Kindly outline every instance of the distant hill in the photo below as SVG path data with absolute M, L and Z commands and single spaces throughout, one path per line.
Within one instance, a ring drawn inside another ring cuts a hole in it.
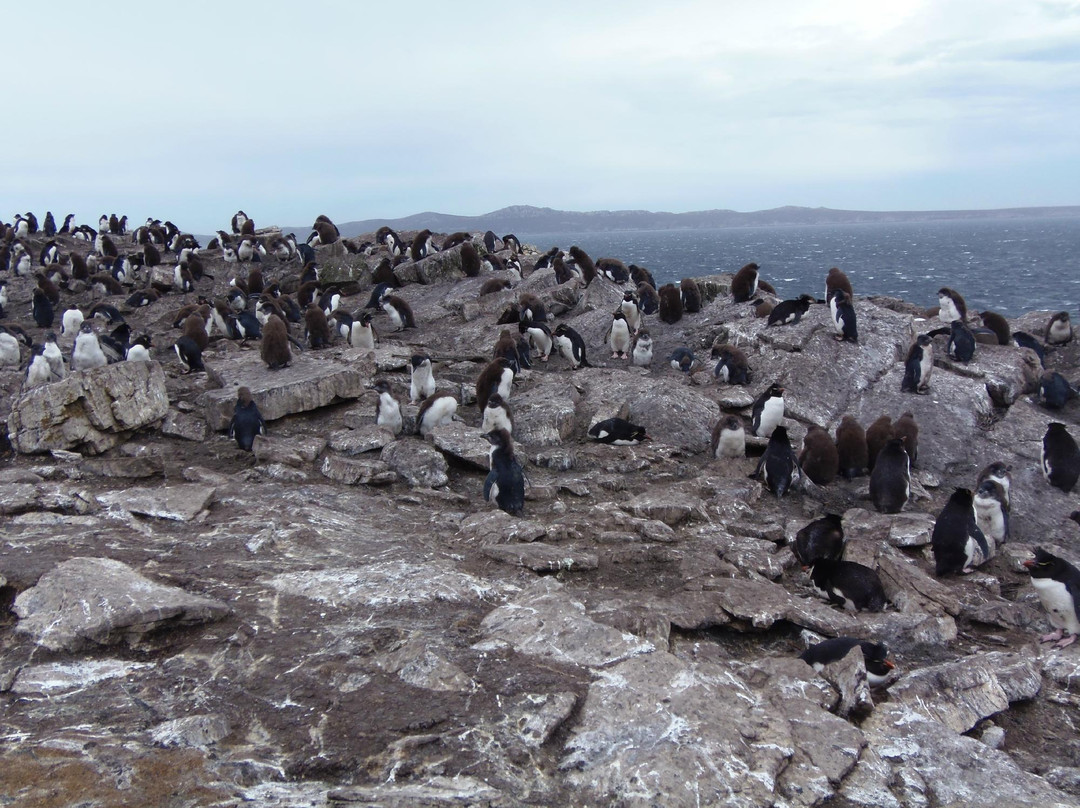
M 437 232 L 494 230 L 500 236 L 508 233 L 595 232 L 630 230 L 668 230 L 766 226 L 907 222 L 957 220 L 980 220 L 1058 217 L 1065 218 L 1080 217 L 1080 206 L 1014 208 L 987 210 L 900 211 L 863 211 L 789 206 L 753 212 L 742 212 L 721 209 L 681 213 L 634 210 L 577 212 L 521 205 L 507 207 L 479 216 L 463 216 L 430 212 L 419 213 L 396 219 L 376 219 L 339 223 L 341 234 L 347 237 L 372 232 L 384 225 L 403 231 L 427 228 Z M 308 227 L 285 227 L 299 235 L 308 233 Z

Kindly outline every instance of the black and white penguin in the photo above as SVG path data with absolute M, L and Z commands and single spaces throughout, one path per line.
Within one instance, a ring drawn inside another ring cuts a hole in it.
M 900 513 L 910 496 L 910 460 L 901 438 L 890 439 L 879 453 L 870 476 L 870 495 L 876 510 L 882 513 Z
M 188 373 L 205 370 L 202 358 L 202 350 L 198 343 L 191 337 L 183 334 L 174 345 L 174 350 Z
M 794 324 L 798 323 L 804 315 L 808 312 L 810 305 L 816 302 L 814 297 L 804 294 L 795 299 L 781 301 L 772 310 L 768 317 L 767 326 Z
M 692 350 L 685 346 L 681 346 L 674 349 L 668 357 L 668 361 L 672 369 L 680 371 L 684 373 L 690 373 L 694 366 L 695 361 L 695 357 Z
M 969 362 L 974 356 L 976 348 L 976 339 L 970 328 L 961 320 L 953 320 L 950 325 L 950 334 L 947 346 L 947 355 L 954 360 L 964 363 Z
M 1061 409 L 1072 399 L 1077 397 L 1080 393 L 1059 373 L 1051 371 L 1045 371 L 1040 378 L 1038 395 L 1041 404 L 1050 409 Z
M 67 369 L 63 354 L 57 343 L 57 338 L 54 333 L 50 332 L 45 336 L 43 347 L 43 355 L 50 367 L 50 371 L 55 380 L 61 380 L 65 378 L 67 374 Z
M 568 250 L 568 261 L 572 266 L 570 270 L 579 272 L 584 281 L 586 286 L 590 285 L 597 274 L 595 264 L 585 251 L 579 247 L 575 245 Z
M 811 572 L 811 582 L 816 591 L 829 602 L 854 612 L 863 611 L 878 612 L 883 611 L 887 603 L 883 585 L 876 570 L 855 562 L 822 559 L 815 563 Z
M 753 406 L 752 415 L 752 434 L 762 437 L 770 437 L 774 430 L 784 418 L 785 406 L 783 395 L 786 390 L 778 384 L 774 383 L 758 397 Z
M 508 234 L 502 237 L 504 248 L 509 250 L 514 254 L 520 254 L 522 251 L 520 240 L 513 234 Z
M 512 435 L 513 431 L 513 418 L 509 404 L 498 392 L 494 392 L 487 399 L 483 412 L 481 427 L 481 433 L 488 433 L 494 430 L 504 430 Z
M 554 344 L 551 332 L 545 323 L 520 321 L 519 326 L 519 331 L 527 340 L 532 349 L 536 351 L 540 361 L 547 362 Z
M 286 323 L 277 315 L 271 315 L 263 327 L 260 350 L 260 356 L 270 370 L 276 370 L 286 367 L 292 360 L 288 330 Z
M 264 419 L 257 406 L 248 387 L 240 387 L 237 392 L 237 399 L 229 428 L 229 439 L 235 439 L 239 448 L 245 451 L 251 451 L 255 435 L 266 435 L 266 427 Z
M 768 444 L 754 473 L 750 477 L 762 480 L 768 490 L 776 494 L 778 499 L 784 496 L 800 479 L 801 471 L 785 427 L 777 426 L 771 431 Z
M 1011 489 L 1011 477 L 1009 468 L 1004 462 L 996 461 L 991 463 L 983 469 L 977 477 L 976 488 L 979 488 L 984 481 L 991 480 L 999 485 L 1002 489 L 1004 496 L 1004 502 L 1007 508 L 1011 505 L 1010 491 Z
M 1031 581 L 1055 631 L 1040 637 L 1040 642 L 1055 642 L 1057 647 L 1062 648 L 1072 644 L 1080 633 L 1080 570 L 1065 560 L 1037 547 L 1035 551 L 1035 559 L 1023 562 L 1031 576 Z
M 641 311 L 638 305 L 637 297 L 633 291 L 626 291 L 619 306 L 629 328 L 632 333 L 637 333 L 641 327 Z
M 848 480 L 863 474 L 868 467 L 868 455 L 866 435 L 864 429 L 852 415 L 845 415 L 836 430 L 836 444 L 839 462 L 839 473 Z
M 927 334 L 920 334 L 910 349 L 905 360 L 905 371 L 901 385 L 901 392 L 920 393 L 924 394 L 928 392 L 930 379 L 933 368 L 933 345 L 932 338 Z
M 436 394 L 425 399 L 421 405 L 417 414 L 416 427 L 416 432 L 425 437 L 436 428 L 451 423 L 456 413 L 459 402 L 457 398 L 449 394 Z
M 410 403 L 416 403 L 434 394 L 436 387 L 430 356 L 422 354 L 414 354 L 410 360 Z
M 612 358 L 621 359 L 630 359 L 631 329 L 621 308 L 613 313 L 612 322 L 607 334 L 607 340 L 612 351 Z
M 604 276 L 607 280 L 620 285 L 629 281 L 630 277 L 629 270 L 621 260 L 613 258 L 599 258 L 595 262 L 598 273 Z
M 54 264 L 59 262 L 60 252 L 59 246 L 53 241 L 48 241 L 42 248 L 39 254 L 39 263 L 43 266 Z
M 56 318 L 52 302 L 46 294 L 40 289 L 35 289 L 31 311 L 34 317 L 34 322 L 37 323 L 38 328 L 52 328 L 53 322 Z
M 1073 330 L 1070 321 L 1069 313 L 1066 311 L 1061 311 L 1053 315 L 1046 328 L 1044 338 L 1047 345 L 1065 345 L 1073 339 Z
M 840 341 L 858 342 L 858 334 L 856 313 L 850 297 L 844 290 L 838 288 L 830 293 L 829 302 L 831 317 L 836 334 L 835 338 Z
M 490 453 L 490 470 L 485 480 L 483 492 L 485 501 L 494 500 L 500 509 L 514 516 L 520 515 L 524 507 L 524 493 L 525 479 L 523 469 L 514 456 L 512 438 L 507 430 L 497 429 L 484 434 L 492 446 Z
M 966 320 L 967 310 L 965 301 L 959 293 L 947 287 L 943 287 L 938 291 L 939 309 L 938 316 L 941 322 L 946 325 L 952 322 Z
M 389 316 L 396 332 L 406 329 L 415 329 L 416 325 L 412 310 L 408 303 L 403 299 L 394 295 L 384 294 L 379 302 L 381 307 Z
M 632 362 L 635 366 L 642 367 L 647 367 L 651 365 L 653 357 L 653 341 L 648 331 L 642 329 L 638 331 L 634 339 L 632 355 Z
M 418 232 L 414 238 L 410 247 L 409 254 L 412 261 L 418 261 L 438 251 L 434 244 L 431 230 L 425 229 Z
M 730 289 L 735 303 L 748 302 L 756 296 L 759 284 L 759 266 L 755 263 L 751 262 L 741 268 L 735 275 L 732 280 Z
M 664 323 L 673 324 L 681 320 L 683 313 L 683 303 L 678 287 L 670 283 L 661 286 L 657 293 L 659 298 L 658 317 Z
M 588 431 L 588 436 L 601 443 L 617 445 L 635 445 L 643 441 L 650 440 L 645 427 L 636 425 L 622 418 L 612 417 L 595 423 Z
M 648 283 L 642 282 L 637 286 L 636 293 L 640 308 L 643 314 L 650 315 L 655 314 L 659 311 L 660 299 L 655 287 Z
M 639 285 L 643 282 L 655 289 L 658 287 L 651 273 L 648 269 L 631 263 L 628 267 L 632 284 Z
M 20 339 L 6 327 L 0 325 L 0 367 L 7 368 L 18 368 L 21 364 L 21 352 Z
M 527 292 L 521 294 L 519 298 L 519 319 L 523 322 L 548 322 L 548 317 L 546 307 L 543 302 L 537 295 Z
M 376 424 L 387 429 L 396 436 L 402 431 L 403 421 L 400 401 L 393 392 L 391 385 L 387 380 L 382 379 L 377 381 L 374 387 L 379 396 L 376 403 Z
M 868 641 L 847 637 L 838 637 L 829 639 L 810 647 L 798 657 L 819 672 L 827 665 L 840 661 L 856 646 L 860 647 L 867 676 L 867 682 L 872 687 L 881 687 L 889 682 L 895 669 L 895 664 L 888 656 L 888 648 L 885 643 Z
M 57 231 L 55 220 L 51 211 L 47 211 L 42 226 L 42 232 L 46 238 L 51 238 L 56 235 Z
M 1034 351 L 1039 359 L 1041 366 L 1045 368 L 1045 350 L 1042 344 L 1033 336 L 1025 332 L 1018 331 L 1012 333 L 1012 343 L 1020 348 L 1026 348 Z
M 580 367 L 591 367 L 586 358 L 586 347 L 583 339 L 577 331 L 565 324 L 560 324 L 553 333 L 554 343 L 560 353 L 571 365 L 574 370 Z
M 845 546 L 845 537 L 842 524 L 842 516 L 834 514 L 828 514 L 807 524 L 797 532 L 792 550 L 796 558 L 804 568 L 811 568 L 821 561 L 838 561 L 842 559 Z
M 81 371 L 104 366 L 108 364 L 108 360 L 100 345 L 97 335 L 90 322 L 84 322 L 80 328 L 80 332 L 76 337 L 73 347 L 70 365 L 71 371 Z
M 68 234 L 72 232 L 73 226 L 74 214 L 67 214 L 59 231 L 60 234 Z
M 935 560 L 935 574 L 939 577 L 951 574 L 968 574 L 995 555 L 996 547 L 991 545 L 977 523 L 974 509 L 972 491 L 964 488 L 956 488 L 937 518 L 932 535 L 932 548 Z
M 247 215 L 240 209 L 231 219 L 231 225 L 233 234 L 240 234 L 248 219 Z
M 515 375 L 510 362 L 506 357 L 500 356 L 490 362 L 478 376 L 475 388 L 478 408 L 483 412 L 490 396 L 497 393 L 505 400 L 509 400 L 513 381 Z
M 152 358 L 150 351 L 152 344 L 151 337 L 147 334 L 142 334 L 136 338 L 129 344 L 125 353 L 125 361 L 140 362 L 149 362 Z
M 487 252 L 492 253 L 496 251 L 500 246 L 498 242 L 499 240 L 495 233 L 489 229 L 484 234 L 482 238 L 483 243 Z
M 835 479 L 839 471 L 839 454 L 835 444 L 825 429 L 818 425 L 810 425 L 803 440 L 802 449 L 799 458 L 799 465 L 805 475 L 816 485 L 823 486 L 831 484 Z
M 717 459 L 724 458 L 740 458 L 746 455 L 746 433 L 742 419 L 732 414 L 719 419 L 712 431 L 711 438 L 712 456 Z
M 1041 467 L 1045 477 L 1051 485 L 1067 493 L 1072 491 L 1080 475 L 1080 448 L 1062 423 L 1050 422 L 1042 442 Z
M 973 502 L 976 523 L 988 541 L 997 546 L 1007 541 L 1009 537 L 1009 522 L 1010 510 L 1005 492 L 1000 484 L 987 478 L 979 484 L 974 495 Z
M 718 361 L 714 369 L 714 374 L 719 382 L 735 385 L 746 385 L 750 383 L 750 367 L 746 355 L 742 350 L 731 344 L 722 344 L 712 349 L 712 357 Z
M 695 279 L 691 278 L 685 278 L 680 281 L 679 288 L 682 301 L 683 309 L 685 313 L 696 313 L 700 312 L 702 305 L 702 293 Z
M 983 327 L 992 331 L 997 338 L 998 345 L 1009 345 L 1011 341 L 1011 330 L 1008 322 L 1004 316 L 992 311 L 984 311 L 979 314 Z

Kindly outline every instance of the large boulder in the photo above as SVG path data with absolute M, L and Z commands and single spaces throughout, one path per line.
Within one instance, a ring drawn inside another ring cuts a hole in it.
M 167 416 L 169 400 L 162 366 L 156 362 L 122 362 L 95 369 L 73 373 L 63 380 L 25 390 L 13 403 L 8 422 L 9 440 L 18 453 L 37 453 L 60 449 L 98 454 L 126 440 L 134 430 L 154 424 Z

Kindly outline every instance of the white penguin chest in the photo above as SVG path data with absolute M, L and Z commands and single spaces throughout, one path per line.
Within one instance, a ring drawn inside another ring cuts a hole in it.
M 1073 601 L 1064 583 L 1050 578 L 1032 578 L 1032 584 L 1039 596 L 1044 608 L 1048 614 L 1051 624 L 1055 628 L 1062 628 L 1070 634 L 1080 634 L 1080 623 L 1077 619 Z
M 745 456 L 745 430 L 740 430 L 724 429 L 721 432 L 714 455 L 716 458 L 727 457 L 732 458 Z
M 762 409 L 757 430 L 758 435 L 764 437 L 770 437 L 772 433 L 780 423 L 783 417 L 785 408 L 784 400 L 776 395 L 766 400 Z

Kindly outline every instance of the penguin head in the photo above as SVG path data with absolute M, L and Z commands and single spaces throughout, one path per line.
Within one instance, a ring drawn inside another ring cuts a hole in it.
M 388 394 L 392 392 L 391 384 L 386 379 L 380 379 L 375 383 L 374 388 L 379 394 L 387 393 Z
M 414 369 L 418 369 L 426 363 L 430 367 L 431 361 L 427 355 L 415 354 L 411 357 L 411 367 Z
M 768 398 L 779 397 L 783 397 L 784 391 L 785 393 L 785 388 L 781 387 L 778 383 L 774 383 L 769 387 L 768 392 Z
M 248 387 L 244 386 L 239 388 L 237 391 L 237 406 L 246 407 L 253 402 L 251 391 Z
M 1066 561 L 1046 551 L 1042 547 L 1037 547 L 1034 552 L 1034 559 L 1025 560 L 1023 564 L 1033 578 L 1051 578 L 1060 580 L 1064 577 L 1069 565 Z

